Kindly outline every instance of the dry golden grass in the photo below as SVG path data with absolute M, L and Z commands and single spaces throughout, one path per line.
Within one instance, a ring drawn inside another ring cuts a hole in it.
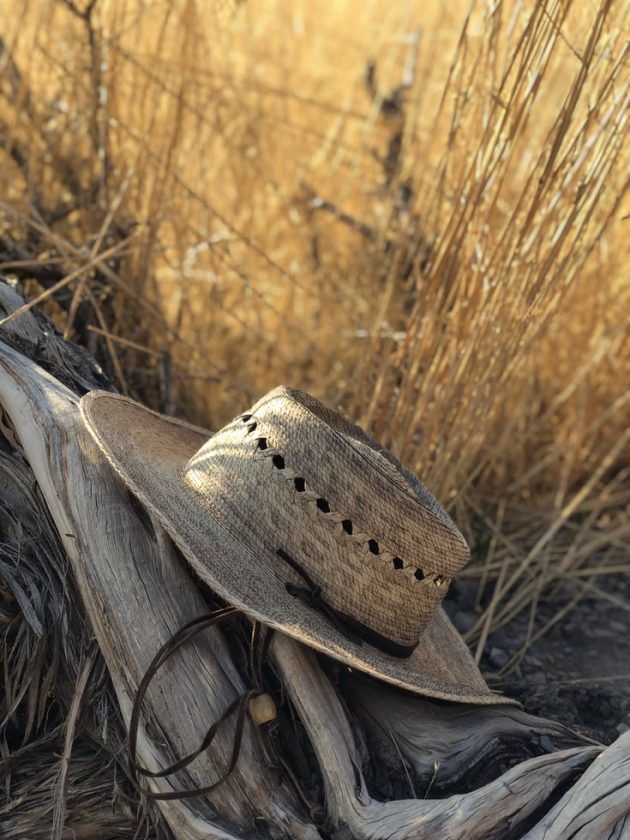
M 480 3 L 307 2 L 104 0 L 94 3 L 7 0 L 0 9 L 1 233 L 59 272 L 73 298 L 56 316 L 68 335 L 87 336 L 123 390 L 210 427 L 222 423 L 267 389 L 285 380 L 312 392 L 359 419 L 408 463 L 449 507 L 485 561 L 471 572 L 499 582 L 471 637 L 483 643 L 488 630 L 537 600 L 550 583 L 569 576 L 588 585 L 594 573 L 627 569 L 630 497 L 629 469 L 630 293 L 627 212 L 628 9 L 620 0 L 508 0 Z M 0 271 L 29 273 L 14 255 Z

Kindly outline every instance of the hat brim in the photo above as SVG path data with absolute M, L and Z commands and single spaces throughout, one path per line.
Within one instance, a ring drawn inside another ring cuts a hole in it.
M 322 615 L 286 592 L 281 566 L 274 557 L 262 564 L 248 546 L 235 539 L 199 501 L 184 480 L 185 469 L 190 459 L 207 441 L 212 434 L 175 419 L 160 415 L 124 397 L 96 391 L 81 398 L 80 407 L 86 425 L 113 467 L 126 484 L 163 526 L 199 577 L 222 598 L 253 618 L 351 667 L 406 690 L 436 699 L 478 704 L 516 704 L 511 700 L 490 691 L 464 642 L 442 609 L 438 610 L 423 633 L 419 645 L 410 657 L 403 659 L 388 655 L 368 644 L 359 645 L 346 637 Z

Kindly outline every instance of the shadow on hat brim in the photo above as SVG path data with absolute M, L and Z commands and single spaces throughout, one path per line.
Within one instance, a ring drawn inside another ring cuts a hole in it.
M 320 614 L 289 594 L 282 579 L 271 564 L 260 563 L 249 548 L 226 530 L 208 507 L 203 506 L 182 478 L 188 462 L 212 434 L 177 420 L 160 415 L 125 397 L 94 391 L 82 398 L 80 408 L 87 427 L 112 466 L 124 482 L 163 526 L 199 577 L 225 601 L 242 609 L 244 613 L 349 666 L 406 690 L 433 698 L 464 703 L 486 704 L 517 703 L 490 691 L 464 642 L 442 609 L 438 610 L 423 633 L 419 645 L 410 657 L 403 659 L 388 655 L 368 644 L 360 645 L 348 639 Z

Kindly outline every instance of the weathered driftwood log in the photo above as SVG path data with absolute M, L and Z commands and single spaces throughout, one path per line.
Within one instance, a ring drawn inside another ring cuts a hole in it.
M 470 788 L 499 777 L 507 764 L 512 764 L 521 749 L 523 758 L 575 745 L 575 735 L 560 724 L 534 717 L 514 707 L 478 707 L 455 703 L 438 705 L 422 698 L 389 691 L 381 684 L 357 675 L 344 684 L 344 695 L 360 720 L 367 735 L 371 754 L 379 757 L 380 763 L 391 768 L 400 764 L 401 755 L 412 766 L 421 787 L 416 793 L 421 796 Z
M 88 617 L 111 676 L 123 716 L 128 721 L 136 688 L 158 648 L 183 624 L 208 610 L 199 592 L 163 531 L 141 512 L 105 462 L 82 424 L 75 395 L 16 351 L 3 345 L 0 349 L 0 401 L 21 452 L 25 453 L 72 567 Z M 216 720 L 228 704 L 245 688 L 219 631 L 211 631 L 185 648 L 159 673 L 145 703 L 148 735 L 142 734 L 139 744 L 140 760 L 150 769 L 160 769 L 194 749 L 211 721 Z M 271 776 L 262 761 L 257 743 L 248 725 L 237 769 L 216 794 L 204 803 L 165 802 L 160 806 L 177 838 L 226 837 L 251 833 L 265 820 L 288 837 L 318 836 L 314 828 L 303 825 L 299 806 L 286 784 Z M 229 761 L 232 733 L 227 726 L 220 731 L 211 754 L 202 755 L 178 784 L 188 787 L 207 785 Z M 164 781 L 153 783 L 164 791 L 171 786 Z
M 326 801 L 333 824 L 348 827 L 350 837 L 384 840 L 388 838 L 449 838 L 453 840 L 504 836 L 544 803 L 553 789 L 587 764 L 600 751 L 595 747 L 580 748 L 554 753 L 521 763 L 495 781 L 473 792 L 444 799 L 407 799 L 380 803 L 371 798 L 361 772 L 361 763 L 353 734 L 342 705 L 331 684 L 324 677 L 312 653 L 286 637 L 277 634 L 272 643 L 272 650 L 287 687 L 305 725 L 317 754 L 326 787 Z M 471 716 L 471 728 L 476 728 L 474 712 Z M 394 716 L 390 725 L 398 727 Z
M 627 739 L 621 739 L 594 762 L 601 749 L 581 742 L 560 726 L 533 718 L 512 707 L 477 708 L 422 700 L 349 672 L 339 673 L 334 685 L 315 654 L 289 638 L 275 634 L 270 649 L 271 662 L 310 741 L 325 794 L 325 821 L 315 823 L 286 776 L 269 768 L 252 723 L 246 723 L 242 750 L 234 773 L 221 787 L 205 798 L 157 803 L 175 838 L 251 837 L 466 838 L 519 837 L 531 828 L 531 838 L 569 837 L 597 815 L 597 801 L 606 802 L 606 815 L 594 823 L 600 833 L 575 835 L 592 838 L 621 837 L 626 829 L 630 795 Z M 0 496 L 12 510 L 25 510 L 15 499 L 16 485 L 40 507 L 37 516 L 53 522 L 51 556 L 51 587 L 57 586 L 65 557 L 113 685 L 118 709 L 127 724 L 137 684 L 156 651 L 182 624 L 208 610 L 204 594 L 158 524 L 139 507 L 105 462 L 81 423 L 76 393 L 95 386 L 98 373 L 84 377 L 78 355 L 28 312 L 1 326 L 9 345 L 0 342 L 0 401 L 7 452 L 0 457 L 0 474 L 19 478 L 0 481 Z M 139 760 L 152 770 L 163 767 L 196 747 L 203 733 L 244 687 L 236 653 L 220 630 L 213 628 L 175 653 L 156 677 L 147 695 L 139 741 Z M 56 836 L 109 837 L 105 804 L 92 811 L 74 807 L 70 781 L 82 756 L 73 756 L 74 731 L 99 670 L 100 654 L 88 645 L 69 678 L 75 689 L 65 700 L 64 745 L 50 801 L 57 810 L 48 815 Z M 218 777 L 229 759 L 233 729 L 227 725 L 193 765 L 170 779 L 150 781 L 151 789 L 163 791 L 205 785 Z M 29 744 L 0 754 L 4 791 L 0 806 L 0 833 L 18 839 L 25 812 L 15 805 L 12 785 L 19 782 L 19 764 Z M 3 553 L 0 577 L 35 629 L 40 616 L 31 605 L 40 588 L 27 589 L 8 552 Z M 581 782 L 550 810 L 554 791 L 571 782 L 590 765 Z M 0 307 L 10 313 L 21 303 L 13 291 L 0 285 Z M 408 781 L 408 793 L 395 784 L 387 797 L 378 778 L 386 773 Z M 3 525 L 3 538 L 18 526 L 34 534 L 32 521 Z M 24 352 L 54 370 L 56 379 L 25 356 Z M 480 756 L 485 768 L 484 786 L 478 784 Z M 66 805 L 75 823 L 65 832 Z M 64 659 L 63 640 L 58 639 L 58 657 Z M 42 574 L 43 563 L 35 563 L 32 574 Z M 16 708 L 19 692 L 5 705 Z M 437 790 L 451 793 L 445 798 L 434 798 Z M 39 828 L 28 836 L 50 836 Z M 28 687 L 28 680 L 15 679 L 14 684 Z M 82 611 L 74 604 L 74 623 Z M 39 790 L 39 807 L 47 794 Z
M 556 804 L 534 829 L 527 833 L 525 840 L 588 840 L 599 837 L 621 840 L 630 836 L 630 731 L 627 731 L 596 758 L 581 778 Z

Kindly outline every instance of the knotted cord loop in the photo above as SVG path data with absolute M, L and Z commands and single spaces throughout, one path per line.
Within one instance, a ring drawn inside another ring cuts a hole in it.
M 192 798 L 205 795 L 213 791 L 226 781 L 235 768 L 240 752 L 248 703 L 253 697 L 263 693 L 259 682 L 257 687 L 244 692 L 232 702 L 217 720 L 211 725 L 198 748 L 162 771 L 150 771 L 140 766 L 137 761 L 137 743 L 140 714 L 145 695 L 154 676 L 171 655 L 196 635 L 206 629 L 239 615 L 241 611 L 235 607 L 227 607 L 199 617 L 180 628 L 159 650 L 150 664 L 138 688 L 134 701 L 129 727 L 129 761 L 132 780 L 139 787 L 139 775 L 151 778 L 164 778 L 186 767 L 210 746 L 223 722 L 236 713 L 236 721 L 233 747 L 229 763 L 220 778 L 212 784 L 201 788 L 161 793 L 143 790 L 144 795 L 153 800 L 174 800 Z M 256 667 L 260 674 L 260 664 Z
M 203 630 L 237 616 L 242 612 L 236 607 L 227 607 L 209 614 L 198 617 L 182 627 L 160 648 L 148 668 L 139 686 L 134 702 L 129 728 L 129 746 L 131 778 L 139 789 L 139 775 L 151 778 L 163 778 L 186 767 L 210 746 L 222 723 L 235 713 L 237 717 L 232 751 L 229 763 L 220 778 L 212 784 L 201 788 L 160 793 L 145 790 L 141 791 L 146 797 L 155 800 L 179 800 L 203 796 L 217 789 L 232 773 L 237 763 L 241 747 L 247 708 L 251 699 L 264 693 L 262 667 L 264 658 L 273 634 L 271 629 L 257 622 L 253 623 L 249 655 L 249 671 L 254 688 L 244 692 L 231 703 L 219 718 L 208 730 L 199 747 L 193 752 L 161 771 L 150 771 L 140 766 L 137 761 L 137 741 L 141 708 L 149 685 L 158 670 L 175 651 Z M 309 799 L 275 741 L 278 730 L 277 720 L 256 728 L 270 768 L 283 770 L 315 821 L 322 823 L 319 809 Z
M 286 582 L 285 586 L 290 595 L 297 598 L 307 606 L 322 612 L 339 631 L 350 640 L 359 645 L 363 645 L 363 641 L 354 631 L 348 622 L 349 617 L 336 610 L 323 599 L 321 588 L 313 580 L 303 567 L 283 549 L 278 549 L 277 554 L 300 575 L 307 585 L 304 587 L 291 582 Z
M 285 582 L 287 592 L 298 599 L 307 606 L 321 612 L 341 634 L 357 645 L 370 644 L 388 654 L 400 658 L 407 658 L 413 653 L 417 646 L 417 642 L 411 645 L 401 645 L 383 636 L 373 629 L 363 624 L 354 618 L 334 608 L 323 598 L 320 586 L 316 584 L 303 567 L 284 550 L 280 548 L 276 553 L 282 559 L 302 577 L 307 586 L 301 586 L 292 582 Z

